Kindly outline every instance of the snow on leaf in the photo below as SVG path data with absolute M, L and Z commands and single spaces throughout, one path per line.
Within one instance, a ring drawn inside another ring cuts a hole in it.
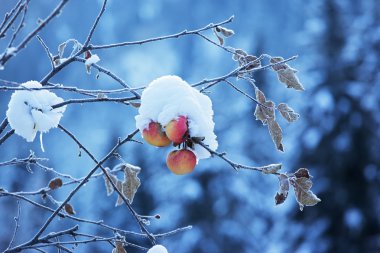
M 114 191 L 114 189 L 109 179 L 105 176 L 104 175 L 105 187 L 106 185 L 107 196 L 110 196 Z M 116 176 L 110 173 L 110 169 L 109 168 L 105 168 L 107 174 L 111 179 L 114 184 L 116 184 L 118 179 L 117 178 Z
M 116 207 L 122 205 L 124 201 L 123 200 L 123 199 L 119 194 L 115 205 Z M 117 180 L 116 184 L 116 188 L 122 193 L 122 189 L 123 185 L 122 181 L 118 180 Z
M 222 36 L 219 35 L 219 33 L 215 27 L 213 30 L 215 35 L 218 39 L 219 40 L 219 44 L 222 45 L 224 44 L 224 40 Z
M 62 179 L 60 178 L 56 178 L 52 179 L 48 184 L 48 187 L 52 190 L 54 190 L 60 188 L 63 184 Z
M 272 69 L 277 72 L 277 75 L 280 82 L 284 83 L 287 87 L 288 88 L 292 88 L 299 91 L 303 91 L 305 90 L 303 86 L 296 75 L 297 70 L 294 69 L 285 63 L 281 63 L 283 64 L 279 64 L 272 66 Z M 270 63 L 274 64 L 275 63 L 280 62 L 284 60 L 282 57 L 275 57 L 271 58 Z
M 288 176 L 284 174 L 280 174 L 278 177 L 279 181 L 279 191 L 276 193 L 275 198 L 275 204 L 278 205 L 283 203 L 286 199 L 288 195 L 289 189 L 290 187 L 289 180 Z
M 280 103 L 277 107 L 277 108 L 280 112 L 283 117 L 289 122 L 293 122 L 297 120 L 300 116 L 299 114 L 294 112 L 294 110 L 285 103 Z
M 269 132 L 275 145 L 277 149 L 283 152 L 284 150 L 282 142 L 282 131 L 280 125 L 272 118 L 268 118 L 268 120 L 267 120 Z
M 95 64 L 100 61 L 100 59 L 97 54 L 94 54 L 92 55 L 88 58 L 87 58 L 85 62 L 86 71 L 89 75 L 91 72 L 91 65 L 94 64 Z
M 168 253 L 167 249 L 163 246 L 158 244 L 156 245 L 155 245 L 151 248 L 149 249 L 147 253 Z
M 67 203 L 64 205 L 64 209 L 67 214 L 71 215 L 75 215 L 75 213 L 74 209 L 71 204 Z
M 142 132 L 149 124 L 152 121 L 160 123 L 162 126 L 166 126 L 171 120 L 178 118 L 178 116 L 183 116 L 187 117 L 190 137 L 205 137 L 203 143 L 213 150 L 217 149 L 218 144 L 214 130 L 213 114 L 212 103 L 209 97 L 201 93 L 196 89 L 192 87 L 178 76 L 162 76 L 150 83 L 142 93 L 141 100 L 141 104 L 139 108 L 139 115 L 135 116 L 136 122 L 136 127 Z M 198 159 L 204 159 L 210 157 L 210 153 L 198 144 L 194 144 L 193 151 Z
M 216 32 L 221 33 L 225 38 L 226 36 L 226 38 L 231 36 L 235 34 L 233 30 L 231 29 L 226 28 L 221 26 L 218 26 L 215 28 Z
M 290 183 L 292 184 L 295 194 L 296 199 L 299 205 L 301 211 L 303 210 L 304 206 L 313 206 L 320 202 L 321 200 L 310 190 L 312 186 L 312 182 L 309 174 L 308 173 L 307 169 L 302 169 L 302 170 L 298 175 L 298 176 L 291 178 Z M 305 173 L 306 172 L 309 177 L 310 178 L 301 176 L 300 175 Z
M 122 192 L 124 196 L 128 199 L 130 204 L 132 204 L 135 195 L 137 191 L 137 190 L 141 184 L 140 180 L 138 177 L 138 175 L 141 170 L 141 168 L 129 164 L 125 164 L 124 173 L 124 180 L 122 184 Z
M 64 106 L 54 109 L 50 106 L 63 102 L 63 99 L 51 92 L 46 90 L 20 90 L 14 92 L 11 97 L 6 114 L 11 128 L 15 130 L 15 133 L 23 137 L 29 142 L 33 141 L 38 131 L 44 133 L 48 132 L 51 128 L 56 128 L 67 106 Z M 29 81 L 20 85 L 26 88 L 41 88 L 42 86 L 38 81 Z
M 281 171 L 282 165 L 283 164 L 269 164 L 271 165 L 267 165 L 259 168 L 263 169 L 262 170 L 262 173 L 267 174 L 272 174 L 277 173 L 280 169 Z
M 115 243 L 116 247 L 112 250 L 112 253 L 127 253 L 127 252 L 123 246 L 123 243 L 119 241 L 116 241 Z
M 268 118 L 273 118 L 275 117 L 275 113 L 274 108 L 275 106 L 273 102 L 269 100 L 267 101 L 265 96 L 263 92 L 258 89 L 256 89 L 256 98 L 260 103 L 261 104 L 257 104 L 256 107 L 254 114 L 256 116 L 256 120 L 260 120 L 265 126 L 267 124 Z

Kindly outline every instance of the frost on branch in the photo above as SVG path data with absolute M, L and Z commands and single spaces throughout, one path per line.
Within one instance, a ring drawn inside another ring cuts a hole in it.
M 15 130 L 15 133 L 25 138 L 28 142 L 32 142 L 36 135 L 37 131 L 44 133 L 48 132 L 51 128 L 56 128 L 66 108 L 65 106 L 53 109 L 51 106 L 63 102 L 63 99 L 57 96 L 53 93 L 46 90 L 20 90 L 14 92 L 11 97 L 6 114 L 11 128 Z M 29 81 L 20 85 L 26 88 L 41 88 L 42 86 L 38 81 Z
M 157 122 L 164 126 L 174 119 L 178 119 L 180 115 L 187 117 L 189 133 L 191 137 L 195 137 L 204 138 L 203 143 L 215 151 L 218 145 L 214 131 L 212 103 L 208 97 L 192 87 L 178 76 L 163 76 L 151 82 L 147 88 L 143 91 L 141 99 L 141 105 L 139 109 L 139 115 L 135 116 L 136 122 L 136 126 L 141 132 L 148 127 L 150 122 Z M 191 148 L 196 155 L 198 159 L 201 159 L 210 157 L 210 153 L 198 144 L 194 144 Z
M 153 247 L 149 249 L 147 253 L 168 253 L 167 249 L 164 246 L 160 245 L 157 245 L 153 246 Z

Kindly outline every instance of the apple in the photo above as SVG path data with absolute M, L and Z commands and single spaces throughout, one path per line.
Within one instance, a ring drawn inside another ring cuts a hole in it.
M 179 116 L 178 118 L 171 121 L 166 125 L 165 130 L 167 137 L 176 144 L 179 144 L 185 141 L 186 133 L 188 132 L 187 119 L 185 116 Z
M 193 171 L 195 167 L 197 160 L 195 154 L 191 151 L 187 149 L 182 149 L 180 150 L 176 150 L 172 151 L 168 154 L 166 162 L 168 167 L 174 174 L 181 175 L 189 173 Z
M 144 129 L 142 134 L 144 139 L 150 144 L 154 146 L 161 147 L 168 146 L 171 142 L 171 141 L 166 135 L 162 128 L 161 124 L 157 122 L 150 122 L 148 126 Z

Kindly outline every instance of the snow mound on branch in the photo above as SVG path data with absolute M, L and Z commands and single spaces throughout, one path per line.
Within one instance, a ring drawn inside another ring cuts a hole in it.
M 167 249 L 164 246 L 160 245 L 157 245 L 153 246 L 153 247 L 149 249 L 147 253 L 168 253 Z
M 172 120 L 184 115 L 188 118 L 189 132 L 191 137 L 204 137 L 204 144 L 208 145 L 210 149 L 215 150 L 218 145 L 214 131 L 213 113 L 211 100 L 205 95 L 201 93 L 179 77 L 170 75 L 158 78 L 151 82 L 142 94 L 141 101 L 141 105 L 139 109 L 139 115 L 135 116 L 136 122 L 136 126 L 142 133 L 151 121 L 158 122 L 164 127 Z M 193 150 L 199 160 L 210 157 L 210 153 L 201 146 L 196 144 Z
M 64 100 L 53 93 L 46 90 L 20 90 L 14 92 L 11 97 L 6 115 L 11 128 L 15 130 L 15 133 L 23 137 L 29 142 L 33 141 L 36 135 L 37 131 L 44 133 L 48 132 L 52 128 L 57 127 L 62 116 L 67 106 L 64 106 L 54 109 L 50 106 L 63 102 Z M 20 85 L 26 88 L 41 88 L 42 86 L 38 81 L 29 81 Z

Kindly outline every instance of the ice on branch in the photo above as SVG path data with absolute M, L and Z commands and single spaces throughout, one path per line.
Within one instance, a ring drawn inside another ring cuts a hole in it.
M 167 249 L 164 246 L 160 245 L 154 245 L 153 247 L 149 249 L 147 253 L 168 253 Z
M 63 99 L 57 96 L 53 93 L 46 90 L 20 90 L 14 92 L 11 97 L 6 114 L 11 128 L 15 130 L 15 133 L 23 137 L 29 142 L 33 141 L 37 132 L 46 133 L 52 128 L 57 127 L 62 116 L 66 108 L 65 106 L 53 109 L 51 106 L 63 102 Z M 41 88 L 42 86 L 38 81 L 29 81 L 20 86 L 30 89 L 35 88 Z
M 163 76 L 151 82 L 142 94 L 141 101 L 141 105 L 139 109 L 139 115 L 135 116 L 136 122 L 136 126 L 143 134 L 143 130 L 147 128 L 150 122 L 159 122 L 164 128 L 171 121 L 182 116 L 187 118 L 189 133 L 190 137 L 197 137 L 204 138 L 203 142 L 212 150 L 216 150 L 218 145 L 214 131 L 212 103 L 209 97 L 201 93 L 179 77 L 177 76 Z M 194 144 L 191 148 L 196 155 L 198 159 L 202 159 L 210 157 L 210 153 L 198 144 Z

